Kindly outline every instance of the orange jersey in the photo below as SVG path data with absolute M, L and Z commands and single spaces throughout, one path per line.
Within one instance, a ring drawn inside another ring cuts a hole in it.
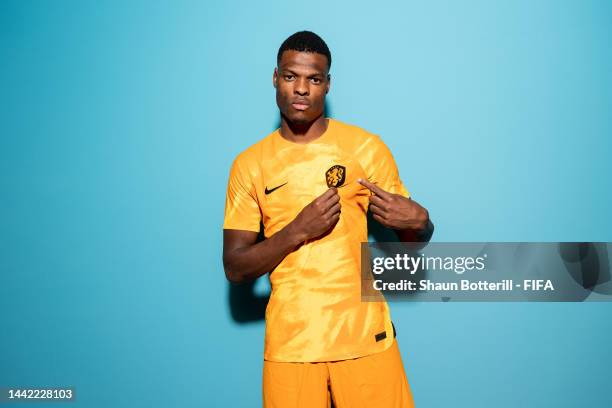
M 329 118 L 327 130 L 318 139 L 306 144 L 293 143 L 283 138 L 278 129 L 243 152 L 236 158 L 231 169 L 226 198 L 224 229 L 246 230 L 258 232 L 263 221 L 265 237 L 270 237 L 291 222 L 303 208 L 332 186 L 338 187 L 341 207 L 341 217 L 331 232 L 320 238 L 307 241 L 283 259 L 279 265 L 270 273 L 271 295 L 266 311 L 266 332 L 264 358 L 269 361 L 288 362 L 312 362 L 341 360 L 360 357 L 384 351 L 393 344 L 393 330 L 386 302 L 361 302 L 360 244 L 368 239 L 366 214 L 368 208 L 370 191 L 357 182 L 358 178 L 366 179 L 389 192 L 409 196 L 399 177 L 397 167 L 390 151 L 379 137 L 360 128 Z M 386 337 L 378 335 L 386 331 Z

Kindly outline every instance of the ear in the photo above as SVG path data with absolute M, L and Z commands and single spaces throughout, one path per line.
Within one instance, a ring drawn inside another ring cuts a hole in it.
M 277 88 L 278 73 L 277 68 L 274 69 L 273 78 L 273 87 L 276 88 Z
M 328 73 L 327 78 L 326 90 L 325 93 L 327 94 L 329 92 L 331 83 L 331 75 L 329 74 Z

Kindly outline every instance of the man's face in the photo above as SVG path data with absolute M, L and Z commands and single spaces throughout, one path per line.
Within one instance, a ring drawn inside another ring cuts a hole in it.
M 278 67 L 274 70 L 273 83 L 276 89 L 276 96 L 277 104 L 282 115 L 290 122 L 297 124 L 307 124 L 312 122 L 324 113 L 325 95 L 329 92 L 330 82 L 328 75 L 328 62 L 326 56 L 317 53 L 303 52 L 288 50 L 283 53 Z

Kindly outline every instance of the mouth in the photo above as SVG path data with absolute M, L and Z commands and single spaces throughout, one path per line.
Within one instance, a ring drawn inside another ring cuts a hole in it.
M 299 111 L 303 111 L 307 109 L 310 105 L 306 102 L 304 101 L 296 101 L 291 104 L 293 108 Z

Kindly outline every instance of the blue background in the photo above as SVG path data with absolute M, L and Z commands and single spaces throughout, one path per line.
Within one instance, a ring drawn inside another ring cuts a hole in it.
M 229 289 L 221 267 L 221 230 L 227 173 L 235 155 L 273 130 L 278 120 L 271 78 L 278 46 L 290 33 L 311 28 L 326 40 L 333 54 L 330 114 L 381 135 L 394 153 L 404 181 L 416 200 L 427 206 L 437 226 L 435 241 L 612 241 L 611 149 L 612 121 L 612 3 L 604 1 L 332 2 L 183 2 L 3 1 L 0 5 L 0 187 L 0 386 L 75 386 L 79 407 L 220 406 L 252 407 L 260 404 L 264 322 L 238 323 L 230 316 Z M 405 365 L 418 407 L 611 407 L 612 304 L 428 304 L 391 304 Z

